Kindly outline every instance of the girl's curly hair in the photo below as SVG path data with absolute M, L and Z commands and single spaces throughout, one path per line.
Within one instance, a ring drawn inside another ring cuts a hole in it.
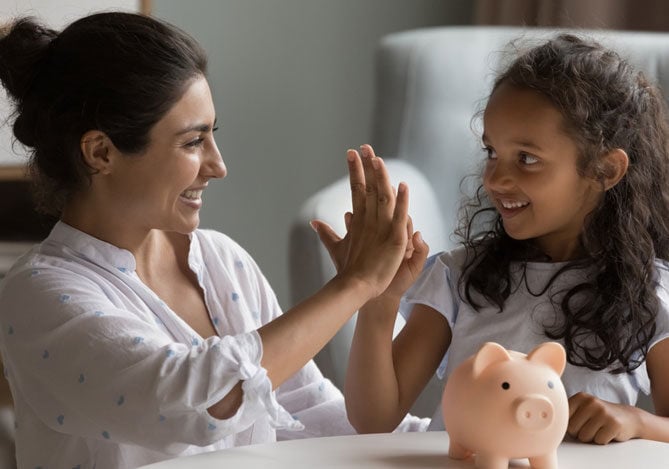
M 586 280 L 550 296 L 552 301 L 564 318 L 554 325 L 544 325 L 547 336 L 552 339 L 564 339 L 569 363 L 595 370 L 609 369 L 615 373 L 632 371 L 644 361 L 650 341 L 654 334 L 658 304 L 655 259 L 669 259 L 669 132 L 667 105 L 659 89 L 614 52 L 589 39 L 563 34 L 522 54 L 495 80 L 491 95 L 503 83 L 523 89 L 535 90 L 548 98 L 562 114 L 566 131 L 579 147 L 578 171 L 584 177 L 603 178 L 607 169 L 600 158 L 611 150 L 622 149 L 628 154 L 629 170 L 619 183 L 607 191 L 596 209 L 587 218 L 580 240 L 587 257 L 568 263 L 557 272 L 539 294 L 544 294 L 558 277 L 568 271 L 585 268 L 593 274 Z M 531 243 L 512 239 L 505 231 L 500 217 L 480 186 L 475 195 L 463 205 L 458 233 L 463 238 L 468 255 L 461 279 L 461 290 L 465 300 L 479 308 L 472 293 L 477 292 L 501 310 L 513 288 L 510 270 L 511 262 L 525 262 L 546 257 Z

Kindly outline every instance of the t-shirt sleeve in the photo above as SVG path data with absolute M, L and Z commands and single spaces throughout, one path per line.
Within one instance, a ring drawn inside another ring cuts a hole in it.
M 422 272 L 418 278 L 402 298 L 400 304 L 399 312 L 404 318 L 408 319 L 415 304 L 422 304 L 433 308 L 444 316 L 452 330 L 456 321 L 458 312 L 457 289 L 457 283 L 451 274 L 451 268 L 448 264 L 451 258 L 448 253 L 441 253 L 432 256 L 427 260 Z
M 656 320 L 656 329 L 655 334 L 651 340 L 649 345 L 649 349 L 663 340 L 669 338 L 669 264 L 663 261 L 656 261 L 656 267 L 658 272 L 659 284 L 658 283 L 657 293 L 659 301 L 659 308 Z

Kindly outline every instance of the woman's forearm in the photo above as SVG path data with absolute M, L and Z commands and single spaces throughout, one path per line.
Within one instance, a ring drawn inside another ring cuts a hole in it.
M 362 281 L 336 276 L 315 294 L 292 308 L 276 319 L 257 330 L 263 343 L 263 356 L 261 362 L 275 388 L 305 365 L 335 334 L 369 298 L 369 288 Z

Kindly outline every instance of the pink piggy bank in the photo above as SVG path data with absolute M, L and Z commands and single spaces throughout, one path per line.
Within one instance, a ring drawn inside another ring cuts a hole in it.
M 558 343 L 550 342 L 539 345 L 527 355 L 513 351 L 508 351 L 497 343 L 489 342 L 482 346 L 480 350 L 457 367 L 448 378 L 442 398 L 442 408 L 444 423 L 450 439 L 449 456 L 456 459 L 463 459 L 475 454 L 476 467 L 489 469 L 508 468 L 509 459 L 528 458 L 532 468 L 557 469 L 557 449 L 567 430 L 569 414 L 566 392 L 560 378 L 566 363 L 565 349 Z

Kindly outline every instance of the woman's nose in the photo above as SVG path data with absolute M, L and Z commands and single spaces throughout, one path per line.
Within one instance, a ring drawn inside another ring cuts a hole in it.
M 209 179 L 214 178 L 224 178 L 227 174 L 227 169 L 217 146 L 215 142 L 212 142 L 212 144 L 208 151 L 204 155 L 204 159 L 202 167 L 202 174 Z

